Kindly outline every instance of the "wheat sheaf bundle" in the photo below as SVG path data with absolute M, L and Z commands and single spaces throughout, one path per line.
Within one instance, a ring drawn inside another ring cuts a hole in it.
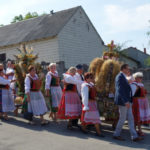
M 120 69 L 120 65 L 118 61 L 112 60 L 111 59 L 104 61 L 104 62 L 101 67 L 101 69 L 99 73 L 97 78 L 96 79 L 96 87 L 98 92 L 103 93 L 114 93 L 115 89 L 115 78 L 118 73 L 119 73 Z
M 40 64 L 35 62 L 38 57 L 38 54 L 33 54 L 33 49 L 31 48 L 27 48 L 25 45 L 21 45 L 21 46 L 20 50 L 19 48 L 17 49 L 19 53 L 19 54 L 13 56 L 16 58 L 15 71 L 15 75 L 17 80 L 19 91 L 20 93 L 24 93 L 24 80 L 26 76 L 26 75 L 28 72 L 28 68 L 30 65 L 34 65 L 36 68 L 37 74 L 41 73 L 42 69 Z
M 102 58 L 96 58 L 92 60 L 89 67 L 89 72 L 94 73 L 92 74 L 96 77 L 94 78 L 97 78 L 97 76 L 99 73 L 102 65 L 104 61 Z

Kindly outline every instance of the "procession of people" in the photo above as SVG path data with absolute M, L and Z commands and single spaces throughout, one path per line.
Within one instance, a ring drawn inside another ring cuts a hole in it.
M 44 94 L 48 98 L 50 105 L 50 111 L 49 116 L 53 121 L 57 122 L 61 119 L 68 120 L 67 129 L 72 130 L 77 126 L 83 133 L 87 134 L 87 127 L 92 124 L 96 131 L 96 135 L 101 138 L 106 137 L 101 130 L 100 126 L 102 123 L 99 112 L 96 99 L 97 95 L 95 84 L 94 75 L 90 72 L 85 72 L 83 76 L 83 66 L 79 64 L 75 67 L 70 67 L 63 75 L 63 79 L 59 78 L 59 73 L 57 72 L 56 63 L 50 63 L 48 67 L 48 71 L 45 78 L 45 91 L 43 94 L 41 91 L 42 81 L 36 73 L 36 68 L 33 64 L 28 67 L 28 73 L 25 78 L 24 83 L 25 93 L 27 106 L 27 110 L 24 114 L 24 118 L 29 120 L 30 125 L 34 125 L 34 116 L 40 116 L 41 125 L 44 126 L 50 123 L 44 117 L 44 115 L 49 112 L 45 101 Z M 121 135 L 121 131 L 124 124 L 127 118 L 130 130 L 131 136 L 132 141 L 138 141 L 142 140 L 145 135 L 141 128 L 141 124 L 150 124 L 150 112 L 149 103 L 146 95 L 147 93 L 142 83 L 143 73 L 139 72 L 135 73 L 129 77 L 129 64 L 123 64 L 120 68 L 120 73 L 116 76 L 115 83 L 115 90 L 114 103 L 118 106 L 119 114 L 119 120 L 113 135 L 113 138 L 117 140 L 125 140 Z M 14 72 L 14 67 L 13 62 L 9 61 L 7 64 L 7 68 L 5 72 L 3 64 L 0 64 L 0 119 L 8 121 L 9 119 L 8 113 L 15 111 L 15 104 L 14 100 L 17 93 L 15 86 L 16 80 Z M 138 130 L 135 128 L 138 127 Z

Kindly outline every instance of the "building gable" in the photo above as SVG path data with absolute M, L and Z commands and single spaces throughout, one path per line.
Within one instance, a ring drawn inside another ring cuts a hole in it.
M 96 30 L 93 26 L 91 22 L 84 11 L 83 10 L 81 6 L 63 28 L 58 35 L 59 42 L 59 48 L 60 60 L 66 62 L 66 66 L 68 67 L 71 65 L 75 65 L 79 63 L 85 64 L 89 64 L 95 57 L 99 57 L 101 56 L 104 49 L 104 43 L 99 34 L 98 34 Z

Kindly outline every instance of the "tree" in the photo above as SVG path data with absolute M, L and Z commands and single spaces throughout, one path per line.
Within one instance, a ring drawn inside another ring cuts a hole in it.
M 37 12 L 33 12 L 33 13 L 28 12 L 25 16 L 24 19 L 25 20 L 32 18 L 37 17 L 39 16 Z
M 44 13 L 40 15 L 36 12 L 31 12 L 33 13 L 29 12 L 24 16 L 21 14 L 19 16 L 15 16 L 12 21 L 11 23 L 15 23 L 20 21 L 25 20 L 32 18 L 33 18 L 47 14 L 45 13 Z
M 5 25 L 1 24 L 0 23 L 0 27 L 3 27 Z
M 18 22 L 23 20 L 23 16 L 20 14 L 19 16 L 15 16 L 12 22 L 10 23 L 13 23 Z

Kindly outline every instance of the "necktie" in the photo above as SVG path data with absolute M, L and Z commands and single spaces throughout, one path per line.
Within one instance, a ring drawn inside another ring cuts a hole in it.
M 84 79 L 82 75 L 80 75 L 82 81 L 84 81 Z

